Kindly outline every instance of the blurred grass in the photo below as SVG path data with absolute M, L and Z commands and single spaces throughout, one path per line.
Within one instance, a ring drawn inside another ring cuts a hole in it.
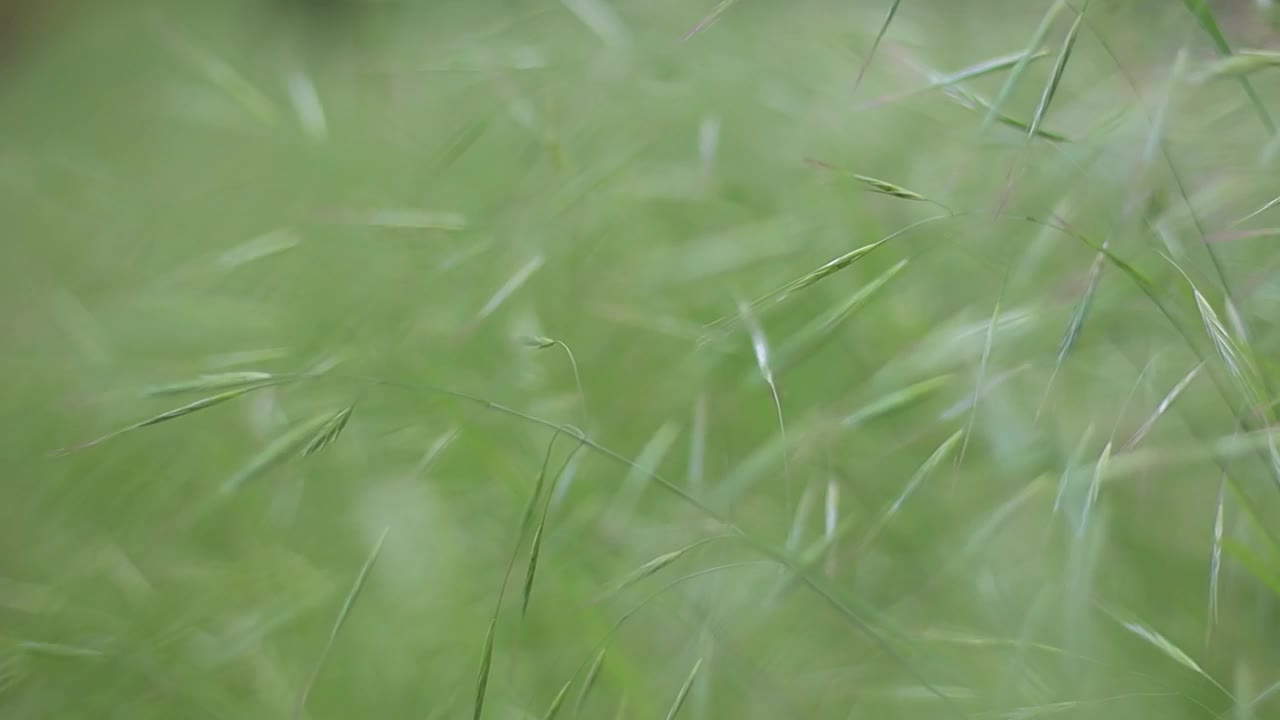
M 534 591 L 523 618 L 512 593 L 499 611 L 485 718 L 542 717 L 567 681 L 575 681 L 558 717 L 664 717 L 690 678 L 679 718 L 1066 717 L 1268 718 L 1276 712 L 1280 497 L 1268 455 L 1270 417 L 1245 390 L 1274 401 L 1280 285 L 1268 237 L 1222 234 L 1273 227 L 1278 208 L 1235 224 L 1276 197 L 1274 144 L 1233 80 L 1196 82 L 1217 55 L 1186 7 L 1158 2 L 1092 3 L 1042 126 L 1073 142 L 1033 141 L 936 91 L 874 104 L 944 74 L 1023 49 L 1050 3 L 901 4 L 858 88 L 852 87 L 890 5 L 566 1 L 541 3 L 357 3 L 326 16 L 259 3 L 124 3 L 52 13 L 0 75 L 0 195 L 8 240 L 0 244 L 6 478 L 0 511 L 0 713 L 5 717 L 280 717 L 290 713 L 315 667 L 307 716 L 470 717 L 486 630 L 552 430 L 424 387 L 447 387 L 559 424 L 581 425 L 593 441 L 635 462 L 637 470 L 586 447 L 575 454 L 550 492 Z M 145 389 L 215 372 L 323 373 L 319 379 L 276 386 L 58 458 L 48 455 L 200 397 L 147 397 Z M 633 584 L 636 568 L 726 529 L 652 481 L 656 471 L 771 549 L 794 551 L 894 652 L 739 540 L 700 543 Z M 939 213 L 938 207 L 872 191 L 850 173 L 877 178 L 953 210 L 754 313 L 787 428 L 786 444 L 747 324 L 706 325 L 856 249 Z M 322 454 L 283 459 L 220 500 L 221 489 L 291 429 L 355 405 L 347 425 Z M 1201 319 L 1188 280 L 1202 293 L 1263 389 L 1236 386 Z M 1030 123 L 1054 63 L 1030 63 L 999 109 Z M 1212 4 L 1234 47 L 1274 47 L 1275 38 L 1227 5 Z M 342 604 L 385 527 L 387 539 L 353 606 Z M 994 99 L 1008 74 L 969 80 L 964 89 Z M 1069 6 L 1049 29 L 1047 46 L 1059 48 L 1076 13 Z M 564 352 L 529 348 L 525 336 L 551 337 L 573 353 L 582 384 Z M 813 324 L 879 282 L 839 323 Z M 1253 82 L 1264 104 L 1277 108 L 1271 69 Z M 1207 365 L 1163 411 L 1160 403 L 1203 357 Z M 587 669 L 603 645 L 607 657 L 582 701 Z M 576 442 L 560 438 L 549 467 L 565 463 Z M 1114 260 L 1151 279 L 1148 296 Z M 1181 48 L 1191 71 L 1169 79 Z

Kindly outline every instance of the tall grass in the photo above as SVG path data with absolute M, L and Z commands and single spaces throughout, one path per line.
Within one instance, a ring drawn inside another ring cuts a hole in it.
M 598 0 L 396 4 L 352 1 L 329 11 L 255 3 L 138 2 L 54 14 L 0 75 L 0 176 L 7 242 L 0 244 L 6 477 L 0 501 L 0 717 L 850 718 L 1266 718 L 1280 712 L 1280 531 L 1276 411 L 1280 260 L 1268 245 L 1280 216 L 1271 158 L 1276 35 L 1226 3 L 795 3 Z

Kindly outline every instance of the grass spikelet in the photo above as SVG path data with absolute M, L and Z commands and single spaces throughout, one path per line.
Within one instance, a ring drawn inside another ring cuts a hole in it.
M 1035 136 L 1050 106 L 1058 88 L 1078 36 L 1079 29 L 1082 23 L 1089 4 L 1089 0 L 1085 0 L 1068 32 L 1059 55 L 1032 119 L 1028 132 L 1030 138 Z
M 864 61 L 861 63 L 854 81 L 852 92 L 856 93 L 862 81 L 866 71 L 869 67 L 899 7 L 901 0 L 893 0 L 882 22 Z
M 562 348 L 568 358 L 578 392 L 584 429 L 590 427 L 590 417 L 587 408 L 587 402 L 577 362 L 574 354 L 567 344 L 560 340 L 544 336 L 522 336 L 518 339 L 525 346 L 537 350 L 543 350 L 558 346 Z
M 360 570 L 341 607 L 316 663 L 295 704 L 291 716 L 296 720 L 301 717 L 309 694 L 333 646 L 338 635 L 349 616 L 359 596 L 363 589 L 380 553 L 386 538 L 390 531 L 390 526 L 383 530 Z
M 1233 54 L 1232 48 L 1220 28 L 1206 0 L 1183 0 L 1183 4 L 1194 17 L 1201 28 L 1211 39 L 1217 53 L 1224 59 L 1230 59 Z M 1273 136 L 1277 135 L 1277 129 L 1262 100 L 1246 76 L 1240 75 L 1237 79 L 1268 134 Z
M 615 582 L 611 589 L 598 598 L 597 602 L 615 596 L 644 579 L 649 577 L 669 566 L 691 551 L 705 544 L 714 540 L 722 539 L 727 536 L 714 536 L 698 540 L 678 549 L 655 557 L 644 563 Z
M 334 415 L 320 415 L 291 428 L 271 442 L 254 456 L 222 485 L 221 492 L 224 496 L 232 495 L 246 482 L 260 475 L 269 469 L 281 463 L 298 451 L 326 425 L 333 420 Z
M 604 647 L 597 653 L 587 671 L 580 691 L 575 701 L 574 711 L 574 715 L 577 716 L 581 714 L 581 710 L 595 685 L 604 664 L 608 647 Z
M 543 720 L 554 720 L 558 715 L 563 705 L 573 681 L 569 679 L 561 688 L 554 698 L 543 716 Z
M 1232 223 L 1231 228 L 1242 224 L 1280 204 L 1280 195 L 1260 207 L 1256 210 Z
M 995 98 L 989 105 L 982 124 L 984 128 L 988 127 L 996 121 L 1013 90 L 1025 72 L 1035 51 L 1042 47 L 1050 29 L 1059 14 L 1066 5 L 1065 0 L 1054 0 L 1032 35 L 1024 50 L 1023 56 L 1013 67 Z
M 791 295 L 809 287 L 850 266 L 888 242 L 909 231 L 931 222 L 946 219 L 950 215 L 935 215 L 902 228 L 877 241 L 850 251 L 831 260 L 814 270 L 752 301 L 748 307 L 754 311 L 766 306 L 783 302 Z M 717 320 L 707 325 L 706 329 L 713 330 L 742 319 L 742 314 L 734 314 Z
M 927 198 L 920 194 L 893 183 L 884 180 L 843 169 L 826 162 L 812 159 L 808 159 L 809 164 L 836 174 L 840 176 L 850 178 L 860 183 L 873 192 L 911 201 L 932 202 Z
M 147 387 L 143 391 L 144 395 L 156 397 L 195 392 L 212 392 L 280 382 L 285 379 L 266 372 L 256 371 L 235 371 L 231 372 L 205 374 L 189 380 Z
M 677 717 L 687 698 L 700 669 L 703 663 L 703 658 L 699 658 L 692 667 L 687 677 L 678 692 L 666 716 L 666 720 L 673 720 Z
M 309 456 L 321 451 L 337 439 L 345 427 L 354 409 L 354 406 L 348 406 L 330 417 L 319 430 L 304 447 L 302 452 L 303 456 Z
M 187 404 L 164 412 L 133 424 L 123 427 L 92 440 L 73 446 L 60 449 L 54 452 L 55 455 L 64 455 L 94 446 L 130 432 L 180 418 L 216 406 L 244 395 L 255 390 L 267 387 L 270 383 L 258 383 L 232 389 L 196 400 Z

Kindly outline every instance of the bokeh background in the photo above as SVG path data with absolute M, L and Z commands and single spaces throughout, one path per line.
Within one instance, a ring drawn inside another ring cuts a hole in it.
M 6 2 L 0 17 L 0 318 L 4 478 L 0 493 L 0 716 L 8 718 L 474 718 L 482 680 L 485 718 L 1264 718 L 1280 716 L 1280 466 L 1273 436 L 1280 287 L 1276 134 L 1269 113 L 1280 113 L 1275 57 L 1222 52 L 1278 47 L 1265 7 L 1229 2 L 675 2 L 671 0 L 79 2 Z M 889 236 L 889 240 L 829 273 L 819 267 Z

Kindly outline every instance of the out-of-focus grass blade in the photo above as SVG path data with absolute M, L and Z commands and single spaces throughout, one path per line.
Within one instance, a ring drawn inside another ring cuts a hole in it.
M 1130 451 L 1145 438 L 1156 422 L 1172 405 L 1191 383 L 1203 368 L 1203 363 L 1199 363 L 1178 382 L 1164 397 L 1153 412 L 1133 434 L 1124 446 L 1124 451 Z
M 853 85 L 852 92 L 856 92 L 862 81 L 866 71 L 869 67 L 899 7 L 901 0 L 892 0 L 891 4 L 870 48 L 866 57 L 860 66 Z
M 231 495 L 245 483 L 285 460 L 297 452 L 327 424 L 335 417 L 327 414 L 315 417 L 290 429 L 270 443 L 255 455 L 223 484 L 221 491 L 224 496 Z
M 1271 591 L 1276 597 L 1280 599 L 1280 570 L 1274 564 L 1270 564 L 1247 546 L 1233 538 L 1224 538 L 1221 549 L 1256 580 Z
M 67 454 L 97 445 L 126 433 L 179 418 L 210 408 L 272 384 L 273 383 L 257 383 L 229 390 L 202 398 L 116 430 L 89 441 L 55 451 L 55 455 Z
M 984 60 L 948 74 L 940 73 L 932 70 L 928 71 L 929 84 L 923 87 L 903 92 L 891 94 L 877 98 L 861 106 L 860 109 L 867 109 L 894 102 L 935 90 L 948 88 L 973 79 L 1010 68 L 1025 58 L 1031 61 L 1049 56 L 1048 50 L 1038 50 L 1032 53 L 1020 52 Z
M 1170 659 L 1198 674 L 1224 693 L 1230 696 L 1229 692 L 1200 666 L 1188 653 L 1157 631 L 1135 620 L 1104 610 L 1116 622 L 1131 633 L 1140 638 L 1164 655 Z
M 941 389 L 951 382 L 952 375 L 944 374 L 921 381 L 878 398 L 842 419 L 841 426 L 857 426 L 905 407 Z
M 681 42 L 686 41 L 703 30 L 717 20 L 739 0 L 721 0 L 713 9 L 681 37 Z
M 701 667 L 703 663 L 703 658 L 698 658 L 676 696 L 666 716 L 666 720 L 674 720 L 678 715 L 686 700 Z
M 946 219 L 951 215 L 935 215 L 904 227 L 872 243 L 862 246 L 837 257 L 805 275 L 758 298 L 749 304 L 750 310 L 757 310 L 762 306 L 780 303 L 794 293 L 809 287 L 848 267 L 883 245 L 909 231 L 931 222 Z M 741 312 L 715 320 L 705 327 L 709 330 L 714 330 L 742 319 Z
M 1049 31 L 1057 17 L 1066 5 L 1065 0 L 1055 0 L 1052 4 L 1033 33 L 1031 38 L 1025 47 L 1023 57 L 1013 67 L 997 95 L 987 108 L 987 113 L 982 124 L 984 128 L 989 127 L 1001 115 L 1001 110 L 1024 73 L 1034 52 L 1043 45 Z
M 1070 138 L 1060 133 L 1040 128 L 1032 129 L 1031 124 L 1000 111 L 994 109 L 993 105 L 978 94 L 960 87 L 949 87 L 944 91 L 948 98 L 965 108 L 976 111 L 985 111 L 989 114 L 994 110 L 994 121 L 1011 128 L 1022 131 L 1053 142 L 1071 142 Z
M 1068 32 L 1059 55 L 1032 119 L 1028 132 L 1030 138 L 1035 136 L 1049 108 L 1056 93 L 1078 36 L 1079 29 L 1082 23 L 1089 4 L 1089 0 L 1085 0 Z
M 1195 18 L 1204 32 L 1211 38 L 1218 54 L 1225 59 L 1229 59 L 1233 54 L 1232 48 L 1220 28 L 1206 0 L 1183 0 L 1184 5 Z M 1269 134 L 1273 136 L 1277 134 L 1277 128 L 1261 99 L 1247 77 L 1240 75 L 1237 79 L 1254 108 L 1255 112 Z
M 497 615 L 497 611 L 491 620 L 486 633 L 477 680 L 477 687 L 473 713 L 473 720 L 481 720 L 485 697 L 491 668 L 495 642 Z
M 257 371 L 235 371 L 221 373 L 205 374 L 189 380 L 147 387 L 143 392 L 149 396 L 162 396 L 195 392 L 212 392 L 240 388 L 251 385 L 265 384 L 273 381 L 280 382 L 286 379 L 275 376 L 270 373 Z
M 574 714 L 576 716 L 580 715 L 582 708 L 586 701 L 598 678 L 606 657 L 607 647 L 600 650 L 593 660 L 587 672 L 581 689 L 575 701 Z
M 365 585 L 369 575 L 380 553 L 386 538 L 390 531 L 390 527 L 384 529 L 360 570 L 340 609 L 316 664 L 302 690 L 292 712 L 294 720 L 301 718 L 309 694 L 333 646 L 337 636 L 349 616 L 354 605 Z
M 554 720 L 558 715 L 560 710 L 563 705 L 573 681 L 571 679 L 564 684 L 556 695 L 543 716 L 543 720 Z
M 1204 71 L 1203 80 L 1239 77 L 1245 76 L 1261 70 L 1280 68 L 1280 52 L 1260 50 L 1240 50 L 1235 54 L 1221 59 L 1213 63 Z

